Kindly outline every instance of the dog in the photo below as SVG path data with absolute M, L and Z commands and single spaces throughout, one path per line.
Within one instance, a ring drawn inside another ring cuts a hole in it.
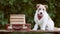
M 37 8 L 34 18 L 35 24 L 33 30 L 37 30 L 38 29 L 38 25 L 39 26 L 41 30 L 50 30 L 48 31 L 53 30 L 55 29 L 56 31 L 57 29 L 60 30 L 60 28 L 55 28 L 54 26 L 54 22 L 53 21 L 48 14 L 46 10 L 48 7 L 47 5 L 37 4 L 36 7 Z

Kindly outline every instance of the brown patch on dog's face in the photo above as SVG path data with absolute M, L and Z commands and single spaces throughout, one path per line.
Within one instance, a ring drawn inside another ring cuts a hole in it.
M 44 5 L 47 10 L 48 6 L 46 5 Z
M 39 8 L 40 5 L 42 5 L 42 4 L 38 4 L 37 3 L 36 8 Z
M 43 8 L 45 7 L 46 10 L 48 7 L 47 5 L 37 4 L 36 7 L 38 9 L 39 7 L 42 7 Z M 43 7 L 43 6 L 45 6 Z

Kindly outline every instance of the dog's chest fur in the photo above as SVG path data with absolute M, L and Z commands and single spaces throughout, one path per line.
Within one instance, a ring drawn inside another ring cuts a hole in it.
M 39 21 L 37 14 L 36 12 L 34 17 L 35 23 L 36 23 L 41 26 L 42 25 L 45 23 L 47 25 L 48 24 L 52 24 L 54 22 L 52 20 L 48 15 L 46 11 L 44 15 Z
M 44 18 L 43 20 L 44 17 L 40 18 L 40 19 L 39 21 L 38 17 L 36 12 L 34 17 L 35 23 L 36 23 L 40 25 L 42 25 L 44 21 Z

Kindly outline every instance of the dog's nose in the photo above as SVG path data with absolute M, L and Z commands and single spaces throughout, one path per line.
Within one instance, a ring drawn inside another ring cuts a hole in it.
M 39 13 L 42 14 L 42 12 Z

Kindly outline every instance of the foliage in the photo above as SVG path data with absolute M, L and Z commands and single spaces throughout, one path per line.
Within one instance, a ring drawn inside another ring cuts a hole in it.
M 25 14 L 26 16 L 26 22 L 28 23 L 32 23 L 30 24 L 34 25 L 34 16 L 36 8 L 36 6 L 35 8 L 36 4 L 40 3 L 43 4 L 47 4 L 48 6 L 48 7 L 47 11 L 50 16 L 54 21 L 56 23 L 57 23 L 56 25 L 56 26 L 59 26 L 60 26 L 60 25 L 58 25 L 57 25 L 58 24 L 59 24 L 60 19 L 59 17 L 60 17 L 59 15 L 60 11 L 58 9 L 60 8 L 60 6 L 59 2 L 60 4 L 59 0 L 57 0 L 55 3 L 55 0 L 0 0 L 0 13 L 4 13 L 2 14 L 0 14 L 1 15 L 4 17 L 0 17 L 3 19 L 0 19 L 1 20 L 3 21 L 1 22 L 0 23 L 4 25 L 7 23 L 8 25 L 9 19 L 9 15 L 12 14 Z M 57 9 L 57 10 L 55 9 L 56 7 Z M 57 8 L 57 7 L 58 7 L 59 8 Z M 57 11 L 58 11 L 58 12 L 57 13 Z M 33 27 L 33 26 L 32 25 L 32 27 Z

